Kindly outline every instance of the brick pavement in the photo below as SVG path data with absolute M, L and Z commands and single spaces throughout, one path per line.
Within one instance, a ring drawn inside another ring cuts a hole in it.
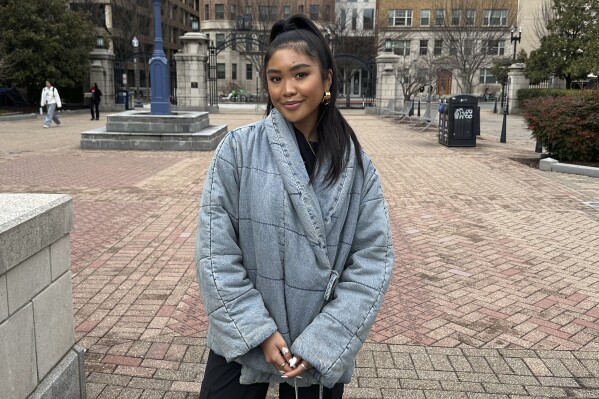
M 359 355 L 355 377 L 346 390 L 348 398 L 454 398 L 599 397 L 599 211 L 582 203 L 599 200 L 599 181 L 589 177 L 541 172 L 513 159 L 534 158 L 534 145 L 520 118 L 508 116 L 508 144 L 500 144 L 501 115 L 482 110 L 482 136 L 475 148 L 448 148 L 438 144 L 433 131 L 419 132 L 388 119 L 352 111 L 345 114 L 379 169 L 391 211 L 397 262 L 392 284 L 368 341 Z M 76 215 L 71 245 L 76 333 L 79 344 L 87 349 L 86 363 L 89 398 L 196 398 L 206 358 L 206 322 L 195 281 L 193 252 L 198 196 L 212 153 L 83 151 L 78 148 L 79 132 L 96 125 L 84 114 L 63 114 L 64 127 L 43 130 L 40 119 L 0 123 L 0 190 L 19 192 L 61 192 L 73 195 Z M 227 110 L 210 116 L 212 123 L 226 123 L 233 128 L 261 117 L 248 110 Z

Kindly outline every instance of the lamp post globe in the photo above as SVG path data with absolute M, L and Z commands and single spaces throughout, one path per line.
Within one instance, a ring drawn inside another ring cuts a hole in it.
M 139 74 L 138 61 L 137 55 L 139 46 L 139 41 L 135 35 L 131 42 L 135 52 L 134 63 L 134 77 L 136 89 L 135 94 L 135 108 L 143 108 L 143 105 L 141 99 L 139 87 L 140 83 L 140 78 Z

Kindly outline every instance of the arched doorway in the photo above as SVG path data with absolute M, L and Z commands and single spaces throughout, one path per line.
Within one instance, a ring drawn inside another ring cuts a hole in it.
M 443 69 L 438 72 L 437 79 L 437 95 L 447 95 L 451 94 L 452 80 L 452 74 L 450 70 Z

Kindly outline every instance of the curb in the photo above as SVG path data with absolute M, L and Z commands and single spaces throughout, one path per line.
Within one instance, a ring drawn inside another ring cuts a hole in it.
M 0 116 L 0 122 L 15 121 L 21 120 L 36 119 L 38 114 L 32 113 L 29 114 L 18 114 L 10 115 Z
M 539 165 L 539 169 L 542 171 L 548 171 L 581 175 L 599 178 L 599 168 L 593 167 L 576 165 L 561 163 L 554 159 L 550 158 L 545 158 L 540 160 Z

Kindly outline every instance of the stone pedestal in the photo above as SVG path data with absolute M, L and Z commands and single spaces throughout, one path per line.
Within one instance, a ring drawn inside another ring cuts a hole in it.
M 70 245 L 69 234 L 73 227 L 74 217 L 72 199 L 66 195 L 46 194 L 0 194 L 0 344 L 0 398 L 54 398 L 77 399 L 86 397 L 83 350 L 75 345 L 74 323 L 70 266 Z
M 521 63 L 516 63 L 511 65 L 508 69 L 509 85 L 508 89 L 509 101 L 509 112 L 512 114 L 520 114 L 521 110 L 517 95 L 519 89 L 529 88 L 529 79 L 525 77 L 524 72 L 525 68 L 525 64 Z
M 97 83 L 99 88 L 102 92 L 100 106 L 100 110 L 105 112 L 125 111 L 125 104 L 116 104 L 114 73 L 114 63 L 115 57 L 113 53 L 108 50 L 101 48 L 96 48 L 89 54 L 90 62 L 90 78 L 88 87 L 85 88 L 86 92 L 91 88 L 92 83 Z
M 133 110 L 107 116 L 108 123 L 105 127 L 89 130 L 81 133 L 81 149 L 121 150 L 155 150 L 178 151 L 209 151 L 214 149 L 227 132 L 227 125 L 210 125 L 208 112 L 179 111 L 168 115 L 153 115 L 149 112 Z
M 377 68 L 377 72 L 376 105 L 381 108 L 386 108 L 390 100 L 394 101 L 396 108 L 398 104 L 396 84 L 395 73 L 395 68 L 400 57 L 392 53 L 383 53 L 376 58 Z
M 177 72 L 177 102 L 179 110 L 198 111 L 207 111 L 207 91 L 206 68 L 208 45 L 208 39 L 205 34 L 197 32 L 191 32 L 179 37 L 184 46 L 175 56 Z

